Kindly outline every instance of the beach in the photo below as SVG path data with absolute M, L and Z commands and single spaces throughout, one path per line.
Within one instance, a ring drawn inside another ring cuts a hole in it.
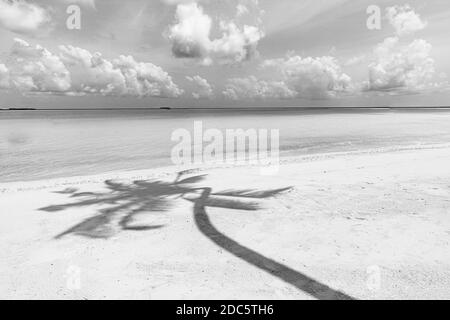
M 18 182 L 8 181 L 0 184 L 0 299 L 11 299 L 311 299 L 448 299 L 450 295 L 450 170 L 446 170 L 450 159 L 450 146 L 443 144 L 299 155 L 282 158 L 278 174 L 262 175 L 256 166 L 196 168 L 179 174 L 180 168 L 171 167 L 134 171 L 113 171 L 96 175 L 52 178 Z
M 144 300 L 151 315 L 210 318 L 216 315 L 286 318 L 292 313 L 301 318 L 310 300 L 450 300 L 450 115 L 450 2 L 441 0 L 383 1 L 251 0 L 217 1 L 189 0 L 131 1 L 81 0 L 0 0 L 0 300 Z

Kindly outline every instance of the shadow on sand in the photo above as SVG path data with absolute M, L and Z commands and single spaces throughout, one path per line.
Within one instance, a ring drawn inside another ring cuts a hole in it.
M 106 192 L 80 192 L 76 189 L 68 189 L 58 192 L 69 196 L 75 200 L 69 204 L 55 205 L 39 209 L 48 212 L 56 212 L 76 207 L 85 207 L 99 205 L 106 206 L 106 208 L 98 209 L 97 214 L 81 222 L 56 236 L 56 240 L 68 234 L 75 234 L 93 238 L 109 238 L 120 230 L 141 231 L 159 229 L 165 225 L 140 225 L 135 222 L 136 216 L 140 214 L 157 214 L 168 210 L 173 200 L 180 198 L 190 201 L 194 203 L 194 216 L 195 222 L 200 232 L 217 245 L 242 260 L 290 284 L 300 290 L 318 299 L 341 299 L 346 300 L 354 298 L 335 290 L 301 273 L 260 254 L 244 246 L 217 230 L 211 222 L 206 210 L 207 207 L 216 207 L 239 210 L 258 210 L 259 206 L 256 200 L 275 196 L 292 188 L 261 191 L 249 190 L 231 190 L 213 193 L 212 189 L 208 187 L 200 187 L 194 186 L 206 177 L 202 175 L 181 179 L 186 172 L 180 172 L 174 182 L 152 181 L 135 181 L 131 184 L 124 184 L 105 180 Z

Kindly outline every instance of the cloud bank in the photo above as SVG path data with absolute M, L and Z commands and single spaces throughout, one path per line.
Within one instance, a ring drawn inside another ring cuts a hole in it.
M 195 85 L 197 89 L 197 91 L 193 92 L 192 95 L 195 99 L 208 98 L 212 98 L 214 94 L 213 93 L 213 89 L 211 85 L 209 84 L 207 80 L 197 75 L 192 77 L 188 76 L 186 78 L 187 80 Z
M 227 97 L 235 100 L 249 98 L 296 98 L 319 99 L 335 97 L 340 93 L 344 93 L 351 90 L 351 78 L 343 72 L 340 66 L 335 58 L 327 56 L 314 58 L 311 57 L 303 58 L 299 56 L 290 56 L 280 59 L 266 60 L 261 67 L 274 69 L 281 80 L 277 81 L 270 81 L 260 80 L 253 76 L 246 78 L 238 78 L 230 79 L 223 94 Z
M 59 46 L 60 54 L 54 54 L 39 45 L 33 46 L 20 39 L 16 39 L 10 54 L 10 63 L 0 68 L 0 78 L 4 87 L 25 92 L 41 92 L 73 95 L 98 94 L 106 96 L 164 97 L 179 97 L 184 92 L 172 80 L 169 74 L 159 67 L 151 63 L 145 62 L 138 62 L 131 56 L 120 56 L 112 61 L 103 57 L 101 53 L 93 53 L 81 48 L 70 46 Z
M 286 83 L 282 81 L 269 81 L 261 80 L 252 75 L 246 78 L 233 78 L 228 80 L 223 94 L 226 97 L 233 100 L 248 99 L 281 99 L 294 98 L 297 94 L 287 87 Z
M 20 91 L 47 92 L 63 92 L 69 90 L 71 85 L 71 81 L 69 72 L 59 57 L 55 55 L 40 45 L 32 46 L 23 40 L 15 38 L 10 56 L 13 60 L 8 66 L 10 83 L 12 87 Z

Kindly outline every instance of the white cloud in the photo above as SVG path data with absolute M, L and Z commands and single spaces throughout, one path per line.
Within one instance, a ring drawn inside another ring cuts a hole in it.
M 50 17 L 47 11 L 43 8 L 33 3 L 30 3 L 23 0 L 0 0 L 0 25 L 9 30 L 18 33 L 30 33 L 34 32 L 46 24 L 50 21 Z
M 0 79 L 8 79 L 9 87 L 24 92 L 41 92 L 74 95 L 95 94 L 120 96 L 153 97 L 179 97 L 184 92 L 172 80 L 169 74 L 159 67 L 151 63 L 137 62 L 130 56 L 121 56 L 111 61 L 104 58 L 101 53 L 91 53 L 86 50 L 71 46 L 59 46 L 61 52 L 57 55 L 38 45 L 33 47 L 23 40 L 16 39 L 11 52 L 8 65 L 0 68 Z
M 408 4 L 403 6 L 398 6 L 388 7 L 386 10 L 389 21 L 394 28 L 397 35 L 402 36 L 414 33 L 423 29 L 427 26 L 427 23 L 422 20 L 419 14 L 417 14 Z
M 60 46 L 61 58 L 68 67 L 73 75 L 73 81 L 71 91 L 107 95 L 119 95 L 124 94 L 125 83 L 125 79 L 121 71 L 115 67 L 111 61 L 104 59 L 100 53 L 91 54 L 88 50 L 70 46 Z
M 314 99 L 319 98 L 326 98 L 334 96 L 338 93 L 346 92 L 351 89 L 351 78 L 343 72 L 339 64 L 335 58 L 328 56 L 313 58 L 311 57 L 303 58 L 299 56 L 290 56 L 284 59 L 269 60 L 264 62 L 264 66 L 269 67 L 273 67 L 280 71 L 283 76 L 285 82 L 291 90 L 295 91 L 298 97 L 310 98 Z
M 11 86 L 20 91 L 45 92 L 63 92 L 69 90 L 71 81 L 69 72 L 59 57 L 39 45 L 33 46 L 20 39 L 15 39 L 11 52 L 12 63 L 8 65 Z
M 176 57 L 191 58 L 202 58 L 207 56 L 209 49 L 210 41 L 209 37 L 212 24 L 211 18 L 203 12 L 203 8 L 194 3 L 185 5 L 178 5 L 176 11 L 176 16 L 178 23 L 171 27 L 169 33 L 169 38 L 172 43 L 172 51 Z
M 435 75 L 435 62 L 431 55 L 432 45 L 426 41 L 421 39 L 416 39 L 409 43 L 402 42 L 403 36 L 411 34 L 426 28 L 427 23 L 422 21 L 420 17 L 409 5 L 403 6 L 395 6 L 387 9 L 387 15 L 390 22 L 395 29 L 396 36 L 389 37 L 375 47 L 373 52 L 372 61 L 369 65 L 369 80 L 363 84 L 363 90 L 370 91 L 383 92 L 389 94 L 394 94 L 415 93 L 442 88 L 447 85 L 445 82 L 441 83 L 432 82 Z
M 408 91 L 413 92 L 423 90 L 436 85 L 430 82 L 435 73 L 434 62 L 430 55 L 432 47 L 426 40 L 417 39 L 407 45 L 402 45 L 398 37 L 391 37 L 386 39 L 375 48 L 374 53 L 374 60 L 369 66 L 369 81 L 367 85 L 367 90 L 374 91 Z
M 286 83 L 282 81 L 266 81 L 258 79 L 253 76 L 245 78 L 233 78 L 228 80 L 222 95 L 232 100 L 247 99 L 256 99 L 279 98 L 292 98 L 296 96 L 296 93 L 287 87 Z
M 258 27 L 245 25 L 241 28 L 233 21 L 226 22 L 222 21 L 219 26 L 222 33 L 222 37 L 211 40 L 210 37 L 212 25 L 212 19 L 208 15 L 204 13 L 203 8 L 196 3 L 190 3 L 188 4 L 178 4 L 176 11 L 176 23 L 170 27 L 168 37 L 172 44 L 172 51 L 175 56 L 179 58 L 195 58 L 200 60 L 204 64 L 210 64 L 214 61 L 225 63 L 238 63 L 250 59 L 256 52 L 256 48 L 260 39 L 264 37 L 264 34 Z
M 226 63 L 236 63 L 251 59 L 257 52 L 257 45 L 259 41 L 264 35 L 257 27 L 253 26 L 244 25 L 241 30 L 234 22 L 227 22 L 229 23 L 221 22 L 221 29 L 223 33 L 221 38 L 213 40 L 211 43 L 211 50 L 212 56 L 215 56 L 219 60 Z
M 7 67 L 3 64 L 0 64 L 0 88 L 4 88 L 2 89 L 8 88 L 10 87 L 9 78 L 9 71 Z
M 197 75 L 192 77 L 188 76 L 185 78 L 189 81 L 193 83 L 197 87 L 197 91 L 193 92 L 192 94 L 195 99 L 208 98 L 212 98 L 213 96 L 213 89 L 211 85 L 209 84 L 207 80 Z
M 236 8 L 236 16 L 239 17 L 245 15 L 249 13 L 249 9 L 244 5 L 240 3 L 239 3 Z
M 111 61 L 104 58 L 101 53 L 91 53 L 84 49 L 71 46 L 60 46 L 62 60 L 66 63 L 73 77 L 72 91 L 108 95 L 117 95 L 165 97 L 177 97 L 183 93 L 173 81 L 169 74 L 159 67 L 151 63 L 136 62 L 132 56 L 119 56 L 119 58 Z
M 267 81 L 259 79 L 253 76 L 246 78 L 235 78 L 229 80 L 223 93 L 227 97 L 235 100 L 244 98 L 280 98 L 284 99 L 291 98 L 296 98 L 317 99 L 334 97 L 341 93 L 349 93 L 352 89 L 351 78 L 343 72 L 336 59 L 328 56 L 315 58 L 310 57 L 304 58 L 297 56 L 290 56 L 280 59 L 267 60 L 261 65 L 265 68 L 274 68 L 276 72 L 273 77 L 281 79 L 277 81 Z
M 148 62 L 136 62 L 132 56 L 121 56 L 113 61 L 113 65 L 120 69 L 125 79 L 125 94 L 130 95 L 162 97 L 171 97 L 173 98 L 178 97 L 184 92 L 173 81 L 170 75 L 160 67 Z

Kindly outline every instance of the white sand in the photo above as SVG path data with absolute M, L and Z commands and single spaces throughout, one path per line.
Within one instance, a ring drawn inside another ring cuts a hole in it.
M 147 201 L 156 206 L 145 193 L 135 193 L 133 207 L 118 211 L 106 230 L 112 237 L 105 239 L 96 239 L 73 233 L 58 239 L 54 237 L 86 219 L 99 214 L 99 210 L 114 208 L 122 204 L 121 192 L 126 195 L 128 191 L 117 191 L 114 203 L 109 195 L 71 197 L 67 194 L 53 192 L 77 187 L 78 192 L 105 192 L 104 179 L 118 176 L 127 185 L 137 178 L 144 179 L 152 178 L 173 181 L 176 175 L 163 170 L 0 185 L 0 298 L 53 299 L 161 299 L 170 298 L 193 299 L 237 298 L 242 299 L 311 299 L 317 291 L 316 298 L 333 297 L 332 288 L 358 299 L 450 299 L 450 148 L 443 148 L 291 159 L 282 164 L 279 174 L 272 176 L 261 176 L 257 168 L 230 168 L 208 169 L 198 174 L 208 174 L 206 179 L 192 186 L 209 187 L 215 192 L 225 189 L 246 189 L 263 190 L 293 186 L 291 190 L 266 199 L 254 199 L 213 196 L 206 211 L 215 227 L 238 243 L 263 255 L 265 259 L 238 246 L 221 248 L 198 229 L 194 220 L 194 204 L 186 199 L 197 199 L 201 193 L 189 193 L 183 197 L 161 188 L 157 190 L 170 207 L 161 212 L 140 212 L 133 225 L 165 225 L 158 229 L 142 231 L 123 231 L 117 223 L 126 213 Z M 81 206 L 69 206 L 64 210 L 53 212 L 38 210 L 49 206 L 80 202 L 88 198 L 96 204 Z M 255 200 L 262 208 L 254 211 L 232 209 L 240 206 L 228 200 L 241 200 L 241 206 Z M 211 206 L 227 199 L 227 208 Z M 279 274 L 271 275 L 263 268 L 279 270 Z M 259 266 L 252 265 L 244 259 L 253 259 Z M 324 292 L 318 283 L 331 288 Z M 313 286 L 306 278 L 316 279 Z M 80 270 L 80 288 L 76 281 Z M 290 279 L 280 279 L 280 274 Z M 297 271 L 300 279 L 294 279 Z

